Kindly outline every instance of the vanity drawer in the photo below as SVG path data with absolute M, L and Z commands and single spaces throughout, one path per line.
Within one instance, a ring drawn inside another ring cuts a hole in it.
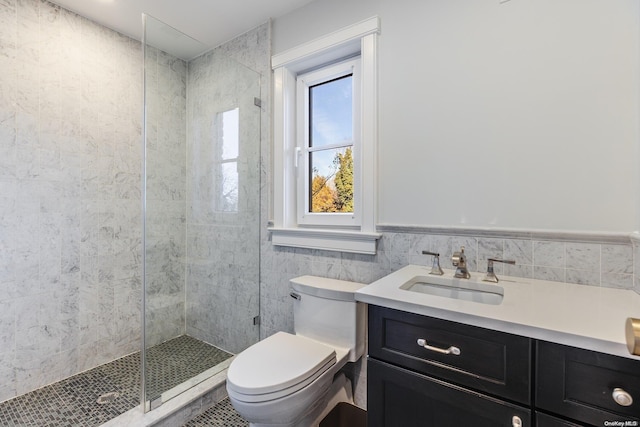
M 537 366 L 536 399 L 538 407 L 584 423 L 601 426 L 616 421 L 623 422 L 619 425 L 640 425 L 640 361 L 600 353 L 546 342 L 537 341 Z M 613 399 L 614 389 L 620 389 L 632 396 L 633 402 L 630 406 L 622 406 Z
M 369 356 L 431 376 L 511 400 L 526 404 L 530 403 L 531 339 L 458 323 L 376 306 L 369 304 Z M 444 354 L 417 344 L 419 339 L 425 340 L 428 345 L 436 348 L 447 349 L 453 346 L 460 350 L 459 354 Z

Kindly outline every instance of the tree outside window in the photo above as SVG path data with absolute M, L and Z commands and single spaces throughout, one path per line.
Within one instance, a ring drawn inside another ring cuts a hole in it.
M 311 211 L 315 213 L 322 212 L 330 212 L 353 213 L 353 197 L 354 193 L 353 182 L 353 161 L 352 148 L 348 147 L 341 152 L 337 152 L 333 160 L 333 170 L 331 174 L 322 176 L 317 168 L 313 168 L 313 174 L 311 186 L 310 203 Z

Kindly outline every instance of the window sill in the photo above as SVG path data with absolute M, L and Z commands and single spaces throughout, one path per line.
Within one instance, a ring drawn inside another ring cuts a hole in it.
M 276 228 L 272 227 L 267 230 L 271 232 L 271 238 L 273 246 L 282 246 L 324 250 L 375 255 L 376 253 L 377 242 L 380 238 L 382 234 L 354 231 L 331 230 L 321 229 L 287 228 Z

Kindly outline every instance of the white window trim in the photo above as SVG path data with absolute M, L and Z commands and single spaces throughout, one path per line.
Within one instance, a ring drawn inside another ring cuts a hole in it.
M 381 235 L 375 232 L 376 208 L 377 94 L 377 35 L 380 27 L 378 17 L 374 17 L 271 57 L 274 76 L 274 99 L 273 122 L 274 151 L 273 198 L 273 227 L 269 228 L 273 245 L 330 250 L 355 253 L 376 254 L 377 241 Z M 361 211 L 360 226 L 348 229 L 332 228 L 306 228 L 299 225 L 297 220 L 296 175 L 294 164 L 296 154 L 296 74 L 359 53 L 361 58 L 362 103 L 361 108 L 361 134 L 362 140 L 360 157 L 362 164 L 360 171 Z

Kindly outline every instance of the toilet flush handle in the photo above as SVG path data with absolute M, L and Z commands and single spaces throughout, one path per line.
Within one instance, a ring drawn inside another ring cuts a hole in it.
M 293 298 L 299 301 L 301 300 L 301 295 L 297 293 L 293 292 L 292 293 L 291 291 L 290 296 Z

